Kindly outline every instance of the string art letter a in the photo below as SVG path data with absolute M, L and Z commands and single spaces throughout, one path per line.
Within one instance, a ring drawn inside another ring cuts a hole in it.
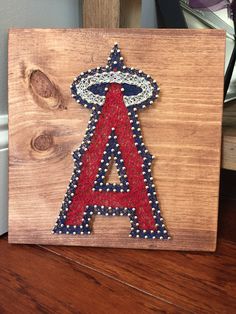
M 72 96 L 76 101 L 85 107 L 92 110 L 91 116 L 84 139 L 80 147 L 73 152 L 74 170 L 56 223 L 52 232 L 60 234 L 89 235 L 92 231 L 92 215 L 119 216 L 129 216 L 131 227 L 129 237 L 159 239 L 170 239 L 162 218 L 156 194 L 154 182 L 151 173 L 151 166 L 153 157 L 148 151 L 143 142 L 137 111 L 153 104 L 159 93 L 159 88 L 155 80 L 141 71 L 133 68 L 125 67 L 118 45 L 115 44 L 108 59 L 107 67 L 101 67 L 83 72 L 74 80 L 71 86 Z M 112 158 L 115 162 L 120 182 L 116 183 L 105 182 L 105 176 Z

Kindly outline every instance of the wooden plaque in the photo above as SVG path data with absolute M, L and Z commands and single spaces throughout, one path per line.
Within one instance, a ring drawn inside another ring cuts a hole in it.
M 13 29 L 9 35 L 9 242 L 14 243 L 28 243 L 154 249 L 191 250 L 214 251 L 216 247 L 221 143 L 225 34 L 219 30 L 151 30 L 59 29 Z M 129 238 L 130 224 L 128 216 L 95 216 L 93 223 L 93 232 L 89 235 L 51 234 L 74 166 L 71 154 L 81 143 L 89 120 L 90 112 L 79 104 L 71 97 L 70 86 L 73 80 L 79 73 L 98 66 L 105 66 L 109 54 L 114 42 L 118 42 L 127 65 L 142 70 L 156 80 L 160 87 L 160 96 L 151 107 L 138 112 L 144 142 L 149 151 L 157 157 L 152 164 L 152 172 L 163 217 L 172 240 Z

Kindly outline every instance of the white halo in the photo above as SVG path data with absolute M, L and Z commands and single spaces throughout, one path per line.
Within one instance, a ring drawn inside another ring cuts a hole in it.
M 88 103 L 93 104 L 97 104 L 102 106 L 104 102 L 104 96 L 96 95 L 87 89 L 93 85 L 103 83 L 113 83 L 124 84 L 124 83 L 137 86 L 141 88 L 141 92 L 139 94 L 130 96 L 124 96 L 124 102 L 127 107 L 140 104 L 144 102 L 149 98 L 153 97 L 154 92 L 154 88 L 151 83 L 144 77 L 139 76 L 135 74 L 131 74 L 127 72 L 117 72 L 112 71 L 108 72 L 97 73 L 94 75 L 89 75 L 84 78 L 82 77 L 76 84 L 76 92 L 82 99 Z

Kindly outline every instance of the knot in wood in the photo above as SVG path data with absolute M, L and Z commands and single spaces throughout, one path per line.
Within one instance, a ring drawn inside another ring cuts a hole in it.
M 30 78 L 30 83 L 35 93 L 44 98 L 47 98 L 52 97 L 55 95 L 56 91 L 56 89 L 54 85 L 47 76 L 46 74 L 39 70 L 35 70 L 31 73 Z
M 49 134 L 42 134 L 33 139 L 32 144 L 32 148 L 38 151 L 45 151 L 52 147 L 53 143 L 53 137 Z

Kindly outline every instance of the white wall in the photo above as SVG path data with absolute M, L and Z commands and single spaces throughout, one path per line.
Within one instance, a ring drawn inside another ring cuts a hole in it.
M 146 28 L 156 28 L 157 26 L 157 22 L 156 9 L 155 0 L 142 0 L 142 4 L 141 21 L 141 27 Z

